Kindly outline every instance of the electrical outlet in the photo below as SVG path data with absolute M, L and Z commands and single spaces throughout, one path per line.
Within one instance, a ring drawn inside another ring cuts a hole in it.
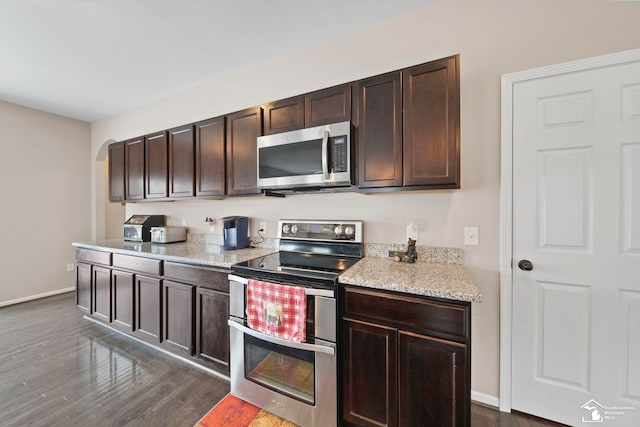
M 418 240 L 418 236 L 419 230 L 418 225 L 412 222 L 411 222 L 407 225 L 406 232 L 406 236 L 407 240 L 412 239 L 416 241 Z
M 75 264 L 73 263 L 68 263 L 66 266 L 66 271 L 69 272 L 73 272 L 75 268 Z
M 478 227 L 465 227 L 464 230 L 464 241 L 465 245 L 479 245 L 479 232 Z
M 266 221 L 260 221 L 259 224 L 258 230 L 262 230 L 262 233 L 265 234 L 266 234 L 267 230 Z
M 182 226 L 187 226 L 187 221 L 186 219 L 182 219 L 181 224 L 182 222 Z

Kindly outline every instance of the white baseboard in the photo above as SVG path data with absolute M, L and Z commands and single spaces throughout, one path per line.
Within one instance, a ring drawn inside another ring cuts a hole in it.
M 0 301 L 0 307 L 12 305 L 29 301 L 35 300 L 68 292 L 75 291 L 75 287 L 68 287 L 70 288 L 65 288 L 57 290 L 35 295 L 20 298 L 6 301 Z
M 479 403 L 497 408 L 499 407 L 499 399 L 498 397 L 471 390 L 471 400 Z

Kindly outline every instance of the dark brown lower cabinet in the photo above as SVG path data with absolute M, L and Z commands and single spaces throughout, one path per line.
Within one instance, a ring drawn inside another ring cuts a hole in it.
M 341 289 L 342 404 L 342 426 L 387 426 L 392 427 L 433 426 L 470 426 L 470 303 L 389 292 L 344 285 Z
M 107 322 L 111 322 L 112 317 L 111 308 L 111 269 L 97 266 L 93 266 L 92 273 L 92 287 L 93 305 L 92 314 L 97 317 Z
M 397 426 L 397 403 L 396 398 L 397 366 L 397 331 L 392 328 L 351 320 L 344 321 L 346 347 L 345 348 L 345 364 L 343 384 L 344 401 L 343 418 L 346 425 L 371 425 L 392 427 Z
M 172 351 L 190 356 L 194 354 L 194 308 L 195 286 L 164 280 L 163 283 L 163 345 L 167 347 Z
M 76 304 L 79 309 L 122 332 L 129 334 L 221 373 L 229 376 L 229 332 L 227 324 L 229 313 L 229 293 L 228 270 L 219 268 L 166 261 L 140 256 L 82 249 L 76 250 Z
M 79 309 L 88 313 L 91 313 L 91 290 L 92 286 L 91 284 L 92 276 L 91 271 L 92 267 L 91 264 L 82 263 L 78 262 L 76 265 L 76 304 Z
M 400 332 L 398 344 L 399 363 L 398 382 L 398 426 L 419 427 L 428 425 L 449 426 L 469 425 L 470 390 L 465 384 L 467 373 L 467 345 L 406 332 Z
M 112 284 L 112 291 L 113 313 L 112 326 L 130 333 L 134 331 L 134 319 L 135 289 L 134 274 L 114 269 L 111 276 Z
M 229 328 L 226 323 L 229 317 L 229 297 L 228 293 L 219 292 L 214 290 L 198 287 L 196 293 L 196 354 L 198 358 L 212 365 L 218 370 L 227 374 L 229 371 Z
M 140 275 L 135 275 L 135 303 L 134 307 L 135 319 L 135 326 L 134 335 L 142 339 L 156 344 L 162 342 L 162 330 L 161 326 L 162 316 L 162 280 Z

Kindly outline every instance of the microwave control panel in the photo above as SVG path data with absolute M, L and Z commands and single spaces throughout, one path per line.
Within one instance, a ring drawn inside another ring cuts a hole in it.
M 332 166 L 332 172 L 348 172 L 347 145 L 347 136 L 342 135 L 340 136 L 329 137 L 330 157 L 331 155 L 330 162 Z

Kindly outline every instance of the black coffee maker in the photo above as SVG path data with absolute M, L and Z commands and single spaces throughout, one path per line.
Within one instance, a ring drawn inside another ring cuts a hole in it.
M 223 225 L 223 243 L 222 250 L 228 250 L 243 249 L 248 247 L 248 238 L 247 234 L 248 226 L 248 217 L 240 216 L 230 216 L 228 217 L 221 218 Z

